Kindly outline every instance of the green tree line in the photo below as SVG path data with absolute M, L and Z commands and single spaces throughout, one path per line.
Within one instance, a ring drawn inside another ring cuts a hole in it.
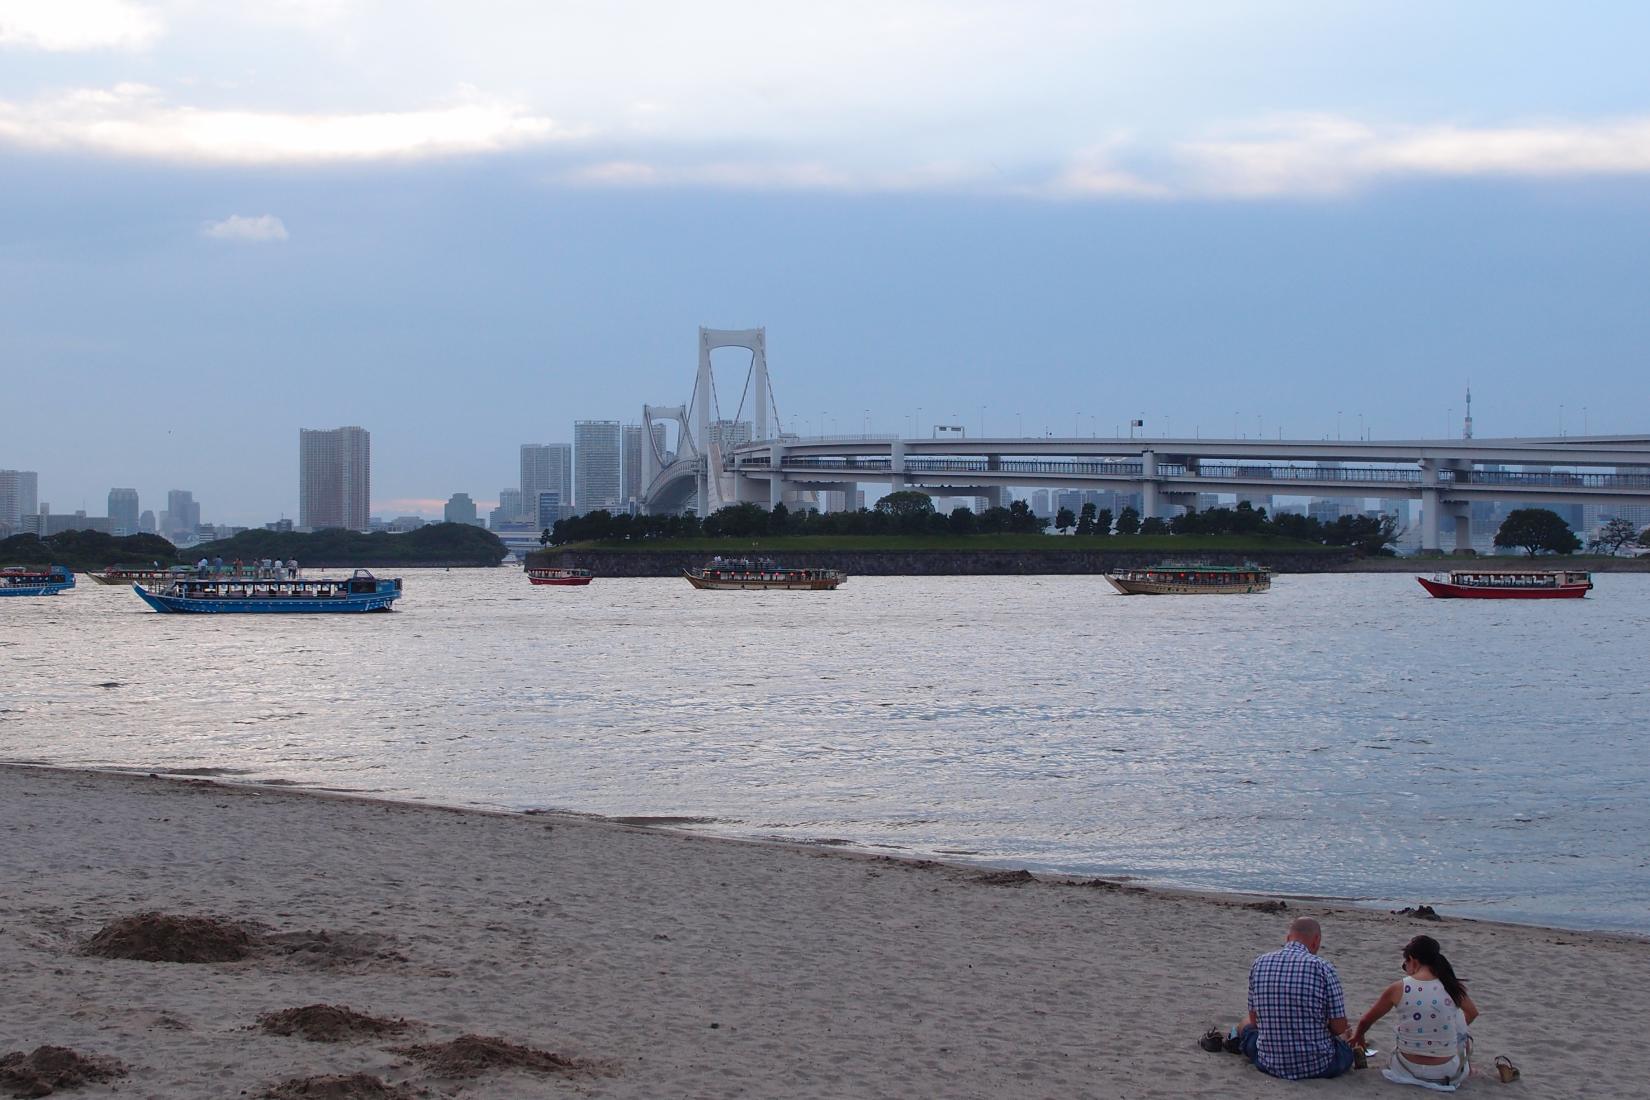
M 600 510 L 560 520 L 540 538 L 548 546 L 579 542 L 643 542 L 690 538 L 807 536 L 1028 534 L 1046 531 L 1051 521 L 1034 515 L 1024 500 L 976 513 L 964 506 L 943 514 L 936 511 L 928 494 L 904 489 L 880 498 L 873 509 L 827 513 L 790 510 L 782 503 L 769 510 L 751 502 L 726 507 L 701 520 L 693 514 L 630 516 Z M 1061 508 L 1052 525 L 1083 539 L 1139 534 L 1226 535 L 1274 536 L 1349 548 L 1366 555 L 1389 555 L 1399 532 L 1393 517 L 1345 516 L 1326 524 L 1310 517 L 1287 514 L 1274 518 L 1244 502 L 1235 507 L 1186 512 L 1171 519 L 1141 518 L 1137 510 L 1127 506 L 1117 515 L 1088 503 L 1076 514 Z
M 495 565 L 509 553 L 496 534 L 471 524 L 437 523 L 403 533 L 376 532 L 364 533 L 334 527 L 309 533 L 246 530 L 230 538 L 200 544 L 184 552 L 190 562 L 199 558 L 252 561 L 268 558 L 295 559 L 303 563 L 355 566 L 438 564 Z
M 114 564 L 159 562 L 164 565 L 178 564 L 177 547 L 159 535 L 145 534 L 119 537 L 90 530 L 77 530 L 57 533 L 43 538 L 30 534 L 15 535 L 0 541 L 0 564 L 41 565 L 58 564 L 77 571 L 98 570 Z
M 63 532 L 42 538 L 27 533 L 0 540 L 0 564 L 60 564 L 76 570 L 96 570 L 118 564 L 188 564 L 201 558 L 252 561 L 276 557 L 320 565 L 353 566 L 443 564 L 496 565 L 509 552 L 496 535 L 474 525 L 441 523 L 402 534 L 378 532 L 368 534 L 332 528 L 311 533 L 248 530 L 227 539 L 204 543 L 182 550 L 160 536 L 148 534 L 118 537 L 89 530 Z

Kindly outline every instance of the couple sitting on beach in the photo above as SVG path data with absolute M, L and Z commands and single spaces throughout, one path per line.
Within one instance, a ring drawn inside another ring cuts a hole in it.
M 1353 1028 L 1348 1026 L 1343 991 L 1335 968 L 1317 955 L 1323 935 L 1318 921 L 1303 916 L 1291 922 L 1283 948 L 1255 959 L 1248 980 L 1248 1012 L 1235 1038 L 1241 1050 L 1258 1068 L 1276 1077 L 1299 1079 L 1340 1076 L 1352 1067 L 1370 1026 L 1394 1009 L 1399 1010 L 1395 1050 L 1382 1075 L 1391 1081 L 1451 1092 L 1467 1078 L 1470 1043 L 1467 1027 L 1479 1013 L 1434 938 L 1416 935 L 1403 949 L 1403 978 L 1389 985 Z

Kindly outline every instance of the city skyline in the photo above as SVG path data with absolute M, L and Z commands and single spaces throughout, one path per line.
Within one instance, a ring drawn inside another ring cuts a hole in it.
M 460 497 L 476 510 L 475 522 L 496 530 L 534 524 L 544 517 L 583 513 L 600 508 L 618 512 L 630 508 L 632 486 L 640 487 L 639 450 L 644 438 L 642 424 L 580 419 L 571 426 L 576 441 L 582 435 L 599 456 L 579 459 L 576 443 L 519 444 L 519 487 L 502 486 L 493 500 L 459 489 L 440 496 L 360 503 L 368 497 L 371 478 L 370 432 L 358 427 L 300 431 L 300 518 L 308 467 L 326 465 L 332 491 L 332 510 L 342 514 L 344 496 L 351 496 L 354 522 L 305 523 L 282 514 L 242 520 L 227 514 L 205 515 L 192 490 L 167 490 L 167 507 L 157 513 L 141 507 L 142 494 L 130 488 L 110 488 L 104 517 L 85 508 L 52 512 L 50 529 L 65 530 L 76 514 L 98 522 L 87 525 L 114 533 L 150 530 L 175 538 L 202 526 L 221 530 L 287 524 L 301 530 L 334 525 L 360 529 L 403 528 L 406 520 L 441 521 Z M 1242 499 L 1269 510 L 1327 515 L 1393 508 L 1367 495 L 1331 496 L 1282 493 L 1276 497 L 1227 492 L 1204 494 L 1197 507 L 1229 506 Z M 0 470 L 0 529 L 20 530 L 17 506 L 38 496 L 38 471 Z M 709 438 L 725 445 L 751 441 L 749 421 L 716 420 L 709 425 Z M 1598 508 L 1589 504 L 1585 523 L 1581 505 L 1565 505 L 1557 509 L 1578 532 L 1599 521 Z M 567 489 L 599 466 L 603 486 L 590 504 Z M 1035 501 L 1043 491 L 1034 481 L 1014 489 L 1016 498 Z M 548 514 L 529 501 L 547 490 L 555 505 Z M 1475 505 L 1474 531 L 1488 531 L 1488 512 Z M 360 476 L 345 477 L 345 451 L 361 466 Z M 653 440 L 663 453 L 665 425 L 653 425 Z M 1459 438 L 1473 439 L 1470 421 L 1464 418 Z M 965 425 L 959 425 L 959 439 L 970 439 Z M 1039 437 L 1025 436 L 1026 443 L 1042 442 Z M 344 493 L 345 479 L 350 481 L 352 493 Z M 42 513 L 49 507 L 43 498 L 38 504 Z M 1637 519 L 1641 509 L 1627 509 Z M 1617 513 L 1606 508 L 1603 518 Z M 142 522 L 130 520 L 141 512 Z
M 1650 405 L 1650 264 L 1650 86 L 1637 78 L 1650 8 L 1606 1 L 1571 19 L 1492 3 L 1147 7 L 916 3 L 899 15 L 857 3 L 812 13 L 800 39 L 783 4 L 760 15 L 712 0 L 687 19 L 630 20 L 617 9 L 387 9 L 359 3 L 189 6 L 64 0 L 11 5 L 0 48 L 0 159 L 9 199 L 0 214 L 0 325 L 12 371 L 51 384 L 50 415 L 10 418 L 0 464 L 40 471 L 55 507 L 96 512 L 114 484 L 153 500 L 178 484 L 235 523 L 293 516 L 289 432 L 306 423 L 374 425 L 376 509 L 433 512 L 455 490 L 485 502 L 510 481 L 509 441 L 559 438 L 576 416 L 635 422 L 642 406 L 689 400 L 697 326 L 765 327 L 780 424 L 786 431 L 906 433 L 947 422 L 983 435 L 1108 434 L 1142 418 L 1154 435 L 1455 437 L 1470 378 L 1479 437 L 1644 430 Z M 194 381 L 189 408 L 143 404 L 156 378 Z M 739 406 L 740 355 L 716 354 L 723 416 Z M 734 46 L 748 65 L 705 68 L 699 48 Z

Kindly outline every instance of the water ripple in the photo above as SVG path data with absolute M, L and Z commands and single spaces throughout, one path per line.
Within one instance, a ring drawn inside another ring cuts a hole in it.
M 1616 640 L 1637 637 L 1650 609 L 1650 578 L 1605 574 L 1591 599 L 1502 606 L 1428 600 L 1408 576 L 1281 577 L 1266 597 L 1198 600 L 1113 597 L 1096 578 L 854 578 L 836 593 L 691 593 L 680 580 L 599 580 L 585 590 L 529 590 L 518 571 L 409 571 L 402 609 L 389 616 L 184 618 L 142 612 L 127 589 L 84 586 L 49 600 L 0 600 L 1 752 L 9 759 L 238 776 L 250 781 L 366 790 L 457 805 L 570 810 L 717 831 L 865 845 L 1219 889 L 1451 904 L 1457 911 L 1566 925 L 1650 930 L 1650 890 L 1641 842 L 1650 812 L 1650 754 L 1633 698 L 1646 689 Z

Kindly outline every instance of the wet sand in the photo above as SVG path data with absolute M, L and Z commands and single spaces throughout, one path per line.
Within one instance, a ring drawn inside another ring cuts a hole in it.
M 1400 945 L 1419 931 L 1438 936 L 1484 1013 L 1475 1029 L 1481 1071 L 1507 1053 L 1524 1071 L 1516 1086 L 1478 1075 L 1463 1092 L 1514 1097 L 1641 1096 L 1650 1058 L 1636 1042 L 1650 990 L 1650 941 L 1454 919 L 1437 922 L 1290 900 L 1282 914 L 1249 907 L 1266 899 L 1146 891 L 1123 884 L 1059 881 L 803 846 L 744 842 L 576 817 L 468 812 L 252 785 L 10 766 L 0 770 L 0 1055 L 49 1044 L 124 1063 L 127 1075 L 64 1094 L 185 1099 L 258 1096 L 295 1077 L 359 1074 L 388 1084 L 392 1095 L 446 1097 L 1133 1097 L 1416 1096 L 1366 1070 L 1337 1081 L 1286 1084 L 1196 1045 L 1200 1032 L 1241 1013 L 1248 961 L 1279 943 L 1289 916 L 1308 912 L 1325 922 L 1324 955 L 1340 969 L 1354 1018 L 1396 974 Z M 84 945 L 107 924 L 143 911 L 205 918 L 246 933 L 246 956 L 207 963 L 150 962 L 86 954 Z M 406 1028 L 352 1026 L 330 1043 L 259 1024 L 311 1004 L 337 1006 Z M 468 1034 L 504 1041 L 479 1068 L 455 1059 L 451 1041 Z M 1390 1017 L 1372 1035 L 1390 1047 Z

